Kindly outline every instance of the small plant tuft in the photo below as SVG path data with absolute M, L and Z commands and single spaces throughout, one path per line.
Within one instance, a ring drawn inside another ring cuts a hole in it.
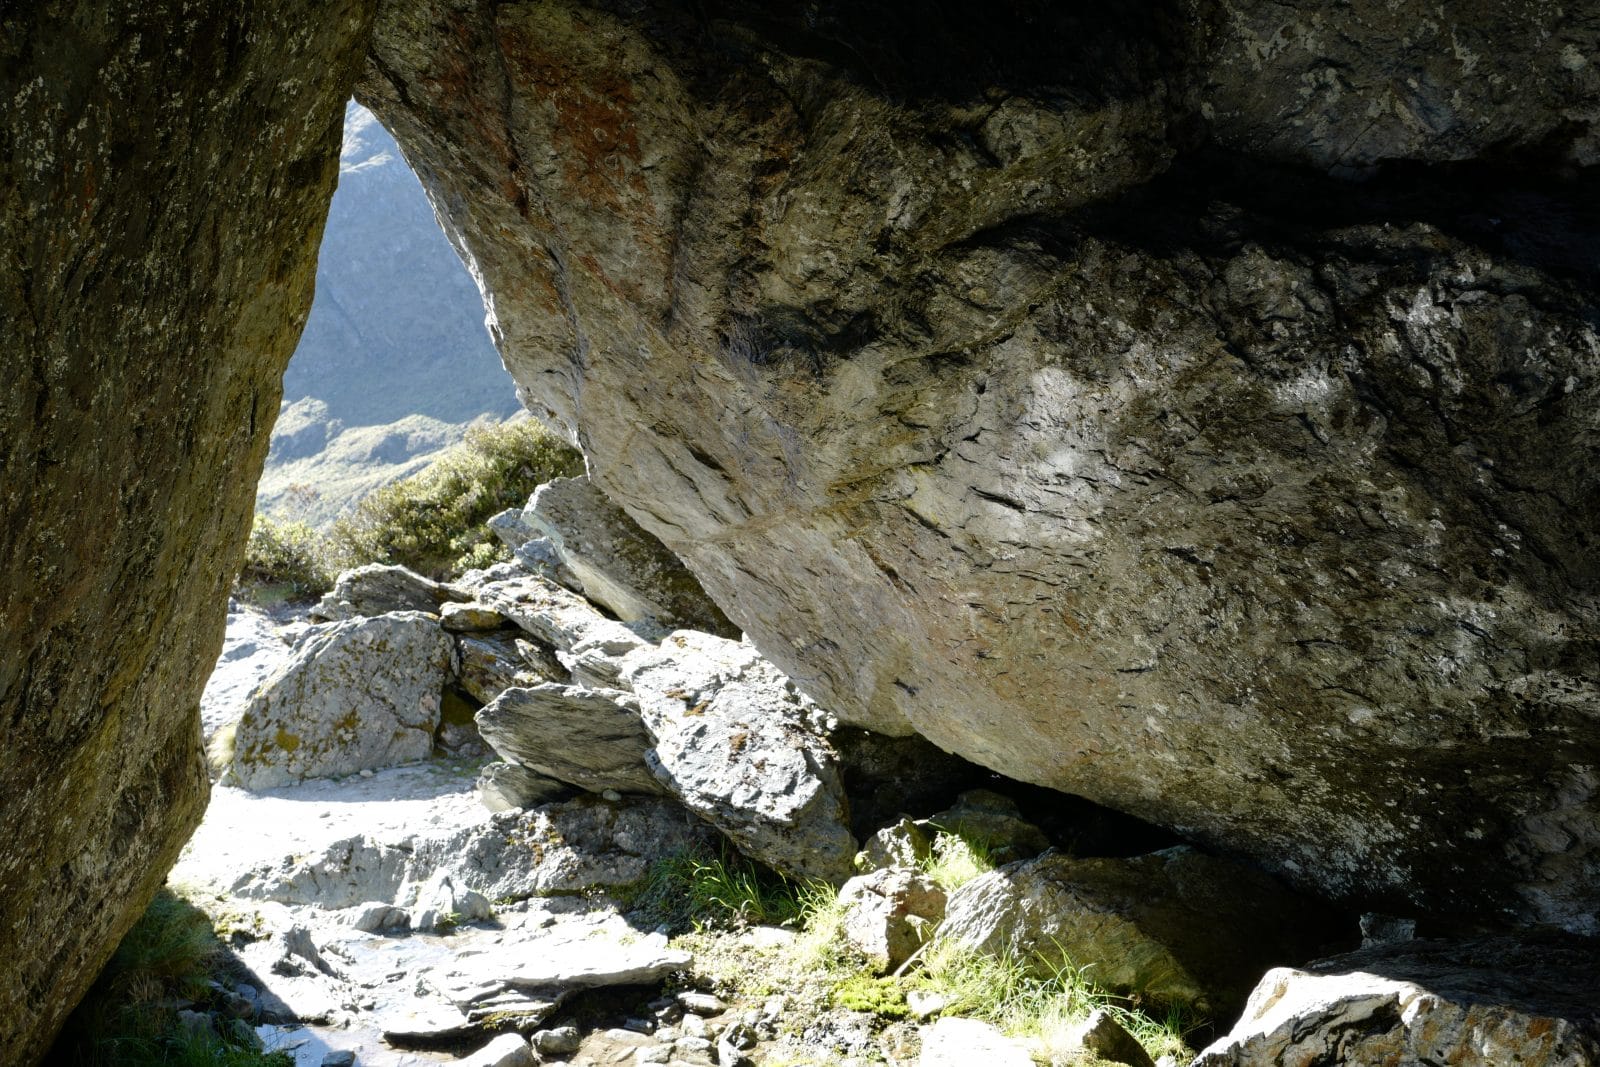
M 904 1019 L 911 1013 L 900 983 L 893 977 L 876 977 L 858 973 L 845 978 L 836 984 L 833 991 L 833 1001 L 837 1006 L 853 1011 L 862 1011 L 890 1019 Z
M 995 869 L 988 844 L 980 840 L 949 831 L 939 830 L 934 838 L 929 857 L 923 864 L 924 872 L 945 890 L 951 892 L 974 879 Z
M 719 851 L 690 851 L 665 858 L 654 865 L 631 905 L 639 916 L 678 931 L 765 925 L 804 926 L 809 912 L 816 907 L 825 889 L 831 899 L 831 889 L 795 882 L 758 865 L 726 845 Z

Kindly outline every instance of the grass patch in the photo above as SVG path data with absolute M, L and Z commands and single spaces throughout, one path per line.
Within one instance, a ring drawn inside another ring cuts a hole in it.
M 210 983 L 222 973 L 228 958 L 208 915 L 167 888 L 163 888 L 128 933 L 80 1005 L 69 1018 L 45 1062 L 63 1067 L 293 1067 L 288 1055 L 261 1053 L 247 1027 L 222 1036 L 187 1031 L 177 1019 L 178 1004 L 193 1003 L 198 1011 L 216 993 Z
M 983 875 L 996 869 L 988 845 L 982 841 L 940 829 L 934 838 L 928 860 L 923 865 L 924 872 L 948 893 Z
M 834 896 L 831 887 L 795 882 L 754 863 L 726 846 L 721 851 L 684 852 L 656 862 L 630 906 L 634 913 L 647 921 L 665 925 L 676 931 L 768 925 L 805 926 L 810 915 Z
M 1042 1054 L 1052 1059 L 1069 1051 L 1066 1040 L 1069 1030 L 1097 1009 L 1108 1011 L 1155 1059 L 1170 1053 L 1185 1062 L 1195 1055 L 1185 1039 L 1201 1025 L 1175 1009 L 1159 1008 L 1154 1016 L 1135 998 L 1114 996 L 1095 986 L 1086 971 L 1065 963 L 1041 978 L 1015 956 L 980 953 L 952 941 L 936 941 L 921 959 L 921 971 L 905 979 L 909 988 L 922 989 L 944 997 L 944 1014 L 980 1018 L 1019 1038 L 1032 1039 Z
M 904 1019 L 911 1013 L 899 981 L 891 977 L 876 978 L 870 975 L 858 973 L 848 976 L 836 984 L 833 990 L 833 1003 L 848 1010 L 868 1012 L 889 1019 Z
M 399 564 L 439 580 L 510 557 L 484 524 L 489 517 L 509 507 L 523 505 L 538 486 L 555 478 L 582 475 L 584 468 L 581 454 L 531 419 L 471 429 L 463 442 L 447 450 L 429 466 L 413 476 L 377 489 L 359 503 L 352 514 L 334 522 L 327 537 L 329 559 L 339 569 L 374 563 Z

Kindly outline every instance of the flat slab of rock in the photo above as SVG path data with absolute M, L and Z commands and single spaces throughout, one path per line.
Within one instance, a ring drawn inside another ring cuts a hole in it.
M 336 776 L 423 759 L 431 754 L 441 709 L 441 695 L 451 665 L 452 643 L 433 616 L 417 612 L 398 612 L 312 627 L 294 647 L 290 661 L 258 690 L 239 720 L 229 767 L 234 783 L 250 789 L 271 788 L 311 777 Z
M 478 795 L 485 807 L 495 812 L 529 808 L 563 798 L 571 792 L 571 788 L 564 783 L 540 774 L 518 764 L 506 762 L 495 762 L 484 765 L 477 780 Z
M 523 513 L 524 524 L 547 536 L 567 567 L 577 576 L 587 596 L 625 620 L 652 619 L 667 628 L 689 628 L 737 638 L 738 631 L 702 589 L 697 579 L 669 549 L 644 529 L 585 477 L 554 479 L 537 489 Z
M 507 689 L 477 713 L 476 720 L 484 738 L 505 760 L 522 765 L 539 774 L 595 792 L 611 789 L 622 793 L 659 794 L 666 791 L 646 765 L 645 754 L 653 742 L 642 722 L 635 697 L 623 692 L 549 683 L 532 687 Z
M 435 581 L 401 566 L 380 564 L 369 564 L 340 573 L 333 587 L 308 614 L 315 619 L 337 621 L 360 617 L 370 617 L 400 611 L 420 611 L 437 614 L 443 604 L 453 601 L 469 601 L 472 595 L 461 589 Z
M 693 964 L 690 952 L 669 947 L 664 934 L 652 933 L 624 940 L 608 935 L 578 939 L 536 938 L 462 958 L 453 966 L 438 969 L 430 975 L 430 984 L 460 1007 L 467 1009 L 509 992 L 555 996 L 577 990 L 619 985 L 639 985 L 658 981 Z
M 643 723 L 655 742 L 647 757 L 653 775 L 691 810 L 725 833 L 745 854 L 791 876 L 841 883 L 850 878 L 856 843 L 848 828 L 847 806 L 835 752 L 813 724 L 816 709 L 788 679 L 750 645 L 692 631 L 678 631 L 657 646 L 628 656 L 621 679 L 638 696 Z
M 1499 1067 L 1506 1064 L 1600 1064 L 1600 941 L 1548 932 L 1461 941 L 1415 941 L 1380 946 L 1316 962 L 1303 969 L 1278 968 L 1269 972 L 1251 995 L 1239 1023 L 1198 1057 L 1193 1067 L 1266 1067 L 1289 1063 L 1449 1064 L 1453 1067 Z
M 1033 1067 L 1033 1059 L 1022 1043 L 1008 1037 L 991 1024 L 971 1019 L 951 1017 L 941 1018 L 921 1032 L 922 1048 L 917 1067 Z
M 530 575 L 482 585 L 476 591 L 478 600 L 508 618 L 531 635 L 555 649 L 562 664 L 572 673 L 574 680 L 600 687 L 615 687 L 622 658 L 635 650 L 647 647 L 652 643 L 619 621 L 606 617 L 584 598 L 543 577 Z
M 1189 1007 L 1214 1018 L 1237 1012 L 1262 974 L 1272 967 L 1313 958 L 1347 934 L 1336 914 L 1257 870 L 1180 846 L 1133 858 L 1074 858 L 1054 851 L 989 872 L 959 888 L 950 898 L 940 933 L 986 953 L 1008 951 L 1045 973 L 1066 962 L 1091 969 L 1094 982 L 1115 992 L 1135 993 L 1152 1000 Z

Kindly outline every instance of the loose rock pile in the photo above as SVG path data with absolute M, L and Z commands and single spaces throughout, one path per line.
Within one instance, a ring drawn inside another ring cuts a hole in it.
M 713 633 L 720 616 L 701 615 L 702 629 L 664 630 L 654 616 L 597 607 L 588 590 L 605 588 L 607 608 L 665 603 L 665 593 L 644 594 L 662 568 L 613 575 L 604 569 L 651 557 L 643 551 L 604 552 L 547 516 L 535 531 L 515 512 L 494 523 L 518 559 L 444 585 L 390 566 L 349 571 L 316 609 L 279 665 L 243 705 L 224 770 L 223 796 L 296 796 L 308 776 L 341 776 L 369 788 L 415 771 L 392 764 L 492 749 L 496 759 L 437 764 L 462 769 L 440 796 L 474 790 L 481 806 L 430 828 L 377 827 L 248 863 L 211 882 L 228 902 L 230 933 L 251 979 L 239 987 L 268 1044 L 299 1042 L 300 1065 L 353 1051 L 368 1067 L 471 1052 L 465 1062 L 491 1067 L 547 1062 L 709 1064 L 808 1062 L 1029 1063 L 1047 1053 L 977 1020 L 952 1016 L 939 995 L 913 993 L 906 1024 L 796 996 L 724 1000 L 710 992 L 714 969 L 630 911 L 630 902 L 665 860 L 732 849 L 790 878 L 838 887 L 838 941 L 868 975 L 904 972 L 937 940 L 1051 969 L 1081 967 L 1108 991 L 1181 1007 L 1226 1024 L 1243 1006 L 1244 1018 L 1195 1062 L 1206 1067 L 1276 1063 L 1306 1053 L 1346 1057 L 1344 1023 L 1362 1019 L 1360 1053 L 1486 1064 L 1481 1048 L 1511 1050 L 1529 1062 L 1591 1062 L 1600 1026 L 1581 1004 L 1486 996 L 1493 977 L 1451 967 L 1482 947 L 1412 942 L 1306 963 L 1354 943 L 1355 923 L 1249 867 L 1181 845 L 1131 857 L 1070 855 L 1001 792 L 965 788 L 974 778 L 920 741 L 850 736 L 749 644 Z M 1053 1062 L 1153 1064 L 1113 1016 L 1100 1012 L 1083 1021 Z M 950 893 L 930 875 L 938 843 L 957 839 L 978 848 L 995 868 Z M 794 955 L 794 932 L 757 926 L 730 939 L 733 953 Z M 551 515 L 574 524 L 580 492 L 568 485 Z M 677 608 L 694 603 L 673 571 Z M 860 800 L 854 837 L 848 781 Z M 587 544 L 581 565 L 565 552 Z

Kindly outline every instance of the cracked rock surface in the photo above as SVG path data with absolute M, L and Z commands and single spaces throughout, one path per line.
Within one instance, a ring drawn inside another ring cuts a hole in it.
M 1382 910 L 1594 927 L 1600 856 L 1595 778 L 1600 514 L 1600 354 L 1593 254 L 1600 17 L 1593 9 L 1469 2 L 1441 17 L 1421 3 L 1148 2 L 1094 12 L 1073 5 L 925 10 L 907 5 L 512 3 L 394 0 L 383 5 L 359 94 L 395 132 L 490 297 L 492 331 L 524 395 L 585 447 L 591 480 L 677 554 L 765 655 L 844 722 L 923 737 L 1006 775 L 1076 793 L 1266 864 L 1299 885 Z

